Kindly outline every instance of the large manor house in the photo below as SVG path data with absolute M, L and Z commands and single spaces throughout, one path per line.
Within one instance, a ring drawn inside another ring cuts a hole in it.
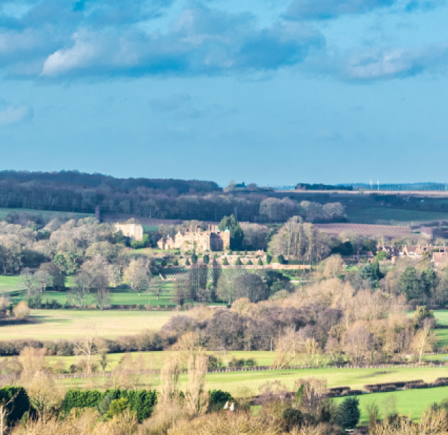
M 193 250 L 193 249 L 199 252 L 204 251 L 222 251 L 230 247 L 230 231 L 227 229 L 221 232 L 216 225 L 208 225 L 207 229 L 205 230 L 198 226 L 190 226 L 190 227 L 179 231 L 173 238 L 168 237 L 160 239 L 157 243 L 158 247 L 162 250 L 177 249 L 185 251 Z

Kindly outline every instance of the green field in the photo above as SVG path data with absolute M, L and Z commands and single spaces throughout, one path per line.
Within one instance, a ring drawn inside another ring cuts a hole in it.
M 140 296 L 132 291 L 111 289 L 111 305 L 146 305 L 168 307 L 172 307 L 177 304 L 171 300 L 171 291 L 162 294 L 159 300 L 157 300 L 156 296 L 144 293 Z M 42 303 L 49 302 L 56 300 L 59 304 L 64 305 L 70 298 L 67 292 L 59 292 L 47 291 L 42 294 Z M 95 299 L 93 294 L 86 296 L 85 305 L 95 304 Z M 14 303 L 18 302 L 21 300 L 26 299 L 26 295 L 24 293 L 11 298 Z
M 39 323 L 31 324 L 2 326 L 0 340 L 8 340 L 30 338 L 41 340 L 73 339 L 85 335 L 85 327 L 93 328 L 98 336 L 109 338 L 136 334 L 144 330 L 158 330 L 177 312 L 149 311 L 108 311 L 86 310 L 31 310 L 31 318 Z
M 242 358 L 246 359 L 253 358 L 256 360 L 257 365 L 263 366 L 267 366 L 273 363 L 275 356 L 275 352 L 263 351 L 229 351 L 226 356 L 218 355 L 223 361 L 230 361 L 234 357 L 238 359 Z M 170 357 L 177 352 L 169 351 L 156 351 L 154 352 L 141 352 L 147 364 L 147 368 L 155 369 L 159 369 L 162 367 L 164 358 Z M 77 356 L 47 356 L 46 359 L 48 364 L 51 366 L 58 362 L 63 362 L 65 370 L 68 370 L 71 365 L 77 363 L 81 357 Z M 106 369 L 106 372 L 113 370 L 124 355 L 124 353 L 114 353 L 112 354 L 108 354 L 108 365 Z M 216 355 L 216 352 L 206 352 L 211 355 Z M 0 364 L 6 357 L 0 357 Z M 132 353 L 134 359 L 138 353 Z
M 389 223 L 400 224 L 418 223 L 427 221 L 444 220 L 448 220 L 448 213 L 433 211 L 427 211 L 411 210 L 383 207 L 353 207 L 348 206 L 346 213 L 350 222 L 354 223 L 373 224 L 385 224 Z
M 18 286 L 19 280 L 19 276 L 8 276 L 0 275 L 0 295 L 8 293 L 8 294 L 18 292 L 25 290 L 25 286 Z
M 426 382 L 432 382 L 439 377 L 444 377 L 448 375 L 448 368 L 399 368 L 387 370 L 369 369 L 344 369 L 333 368 L 329 369 L 300 369 L 256 371 L 221 373 L 208 373 L 207 378 L 207 389 L 222 389 L 233 394 L 238 392 L 243 385 L 254 395 L 258 394 L 260 386 L 269 381 L 280 381 L 288 390 L 292 391 L 295 382 L 299 379 L 314 377 L 326 379 L 328 387 L 349 386 L 353 389 L 363 389 L 364 384 L 407 381 L 422 379 Z M 65 379 L 60 382 L 67 387 L 75 385 L 80 386 L 88 386 L 94 381 L 100 388 L 105 379 L 97 378 L 91 379 Z M 142 378 L 143 386 L 150 382 L 154 387 L 159 384 L 158 375 Z M 171 355 L 167 352 L 160 352 L 159 363 Z M 185 386 L 187 379 L 187 375 L 181 375 L 181 383 Z M 438 389 L 411 390 L 417 392 L 434 391 Z
M 375 401 L 378 406 L 383 418 L 386 412 L 390 412 L 390 406 L 387 411 L 389 401 L 385 401 L 392 396 L 396 398 L 396 411 L 406 415 L 410 415 L 414 418 L 420 418 L 424 411 L 430 407 L 435 402 L 439 402 L 443 399 L 448 398 L 448 387 L 437 387 L 439 388 L 419 389 L 409 390 L 393 392 L 368 394 L 357 396 L 359 398 L 361 411 L 361 423 L 367 422 L 368 418 L 368 414 L 366 410 L 366 405 Z M 340 403 L 345 398 L 334 398 L 336 402 Z
M 86 217 L 93 216 L 93 214 L 68 212 L 56 211 L 40 210 L 17 208 L 0 208 L 0 220 L 5 220 L 9 213 L 13 213 L 26 212 L 33 215 L 38 215 L 43 217 L 47 219 L 50 219 L 58 217 L 63 217 L 69 219 L 81 219 Z
M 437 320 L 437 322 L 438 324 L 448 326 L 448 310 L 434 310 L 434 315 Z
M 160 283 L 161 289 L 161 295 L 159 301 L 154 294 L 143 293 L 139 298 L 137 293 L 133 292 L 125 286 L 110 289 L 111 293 L 111 305 L 147 305 L 167 307 L 171 307 L 176 304 L 171 300 L 174 294 L 173 282 L 163 281 L 157 277 L 153 277 L 153 283 Z M 10 300 L 15 304 L 26 299 L 26 294 L 24 286 L 19 285 L 19 276 L 8 276 L 0 275 L 0 294 L 7 294 Z M 42 294 L 41 303 L 49 302 L 56 300 L 59 304 L 63 305 L 68 302 L 69 294 L 66 292 L 47 291 Z M 94 294 L 86 296 L 85 305 L 94 304 Z M 67 277 L 66 286 L 69 290 L 73 278 Z

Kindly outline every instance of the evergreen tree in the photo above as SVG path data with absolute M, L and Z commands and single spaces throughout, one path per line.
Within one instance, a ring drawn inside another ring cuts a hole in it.
M 237 259 L 235 263 L 235 265 L 239 266 L 243 265 L 242 264 L 240 257 L 237 257 Z
M 262 266 L 263 264 L 263 262 L 261 258 L 259 258 L 257 264 L 257 265 Z
M 224 259 L 222 263 L 222 265 L 228 266 L 229 264 L 227 258 L 228 257 L 224 257 Z
M 228 229 L 230 232 L 230 248 L 236 250 L 241 249 L 244 236 L 243 231 L 239 224 L 236 220 L 232 214 L 230 217 L 226 216 L 223 218 L 218 227 L 219 231 L 224 231 Z
M 425 294 L 429 297 L 431 297 L 434 292 L 436 287 L 437 287 L 437 276 L 434 270 L 432 269 L 427 269 L 422 272 L 420 281 L 421 283 L 422 288 Z
M 338 422 L 340 426 L 344 429 L 354 429 L 358 423 L 360 418 L 359 399 L 356 397 L 349 397 L 344 400 L 339 407 L 338 412 Z

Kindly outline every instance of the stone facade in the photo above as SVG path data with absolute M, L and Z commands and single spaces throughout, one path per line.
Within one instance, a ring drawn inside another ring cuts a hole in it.
M 125 237 L 128 237 L 134 240 L 140 241 L 143 240 L 143 229 L 142 225 L 133 223 L 131 224 L 124 224 L 116 223 L 115 226 L 115 231 L 117 232 L 121 231 Z
M 213 225 L 209 225 L 206 230 L 202 230 L 199 226 L 190 226 L 190 228 L 179 231 L 173 238 L 163 238 L 159 240 L 157 244 L 159 248 L 163 250 L 178 249 L 185 251 L 195 250 L 196 252 L 213 251 L 224 251 L 230 247 L 230 233 L 228 229 L 222 232 L 219 231 L 217 226 Z

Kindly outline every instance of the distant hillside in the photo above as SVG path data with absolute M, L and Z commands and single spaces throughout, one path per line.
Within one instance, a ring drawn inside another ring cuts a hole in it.
M 134 178 L 122 179 L 96 173 L 92 174 L 84 173 L 77 171 L 42 172 L 14 171 L 6 170 L 0 172 L 0 185 L 3 187 L 26 185 L 39 186 L 50 185 L 72 187 L 76 188 L 83 187 L 98 187 L 126 192 L 141 187 L 158 191 L 162 191 L 175 190 L 178 194 L 196 192 L 213 192 L 222 190 L 217 183 L 210 181 L 163 179 Z

